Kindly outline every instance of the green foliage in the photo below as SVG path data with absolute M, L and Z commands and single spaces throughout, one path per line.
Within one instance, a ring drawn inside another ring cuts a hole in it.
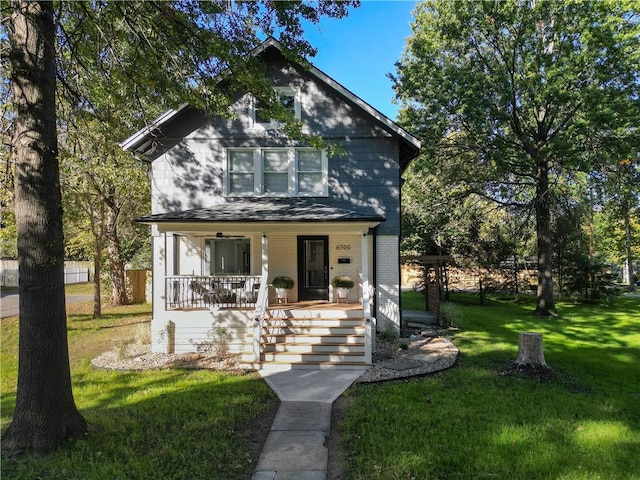
M 8 158 L 4 158 L 6 153 L 1 153 L 0 159 L 3 163 L 3 167 L 0 173 L 0 259 L 16 259 L 18 254 L 17 249 L 17 234 L 15 214 L 14 210 L 13 179 L 13 169 Z M 0 139 L 8 141 L 3 131 L 2 135 Z
M 332 279 L 331 285 L 335 288 L 344 288 L 349 289 L 353 288 L 355 283 L 354 282 L 350 277 L 346 276 L 337 276 Z
M 640 150 L 637 128 L 639 89 L 637 66 L 640 62 L 640 25 L 637 21 L 637 4 L 633 2 L 598 1 L 580 2 L 491 2 L 431 0 L 417 4 L 412 32 L 394 78 L 396 91 L 403 105 L 399 118 L 404 125 L 422 139 L 425 173 L 438 174 L 438 165 L 444 166 L 443 191 L 449 187 L 460 200 L 472 194 L 488 199 L 503 207 L 518 208 L 517 215 L 524 219 L 535 213 L 540 281 L 539 315 L 553 311 L 551 272 L 551 221 L 558 196 L 564 195 L 561 186 L 577 172 L 591 172 L 598 166 L 611 164 Z M 434 210 L 436 225 L 417 237 L 427 238 L 438 247 L 443 245 L 440 225 L 444 225 L 449 238 L 455 237 L 455 226 L 448 220 L 453 217 L 434 195 Z M 414 231 L 419 232 L 421 218 L 416 216 Z
M 501 479 L 635 479 L 640 448 L 640 411 L 638 403 L 640 348 L 640 298 L 621 297 L 613 307 L 559 302 L 560 317 L 551 322 L 541 321 L 530 314 L 530 298 L 523 302 L 495 301 L 487 306 L 461 306 L 466 318 L 466 329 L 455 334 L 454 343 L 462 350 L 455 367 L 426 377 L 371 385 L 357 385 L 348 390 L 349 408 L 340 427 L 348 461 L 345 478 L 378 480 L 399 478 L 444 479 L 496 478 Z M 543 332 L 545 357 L 554 372 L 546 379 L 511 374 L 507 365 L 518 356 L 518 334 L 523 331 Z
M 465 315 L 461 307 L 451 302 L 443 302 L 439 304 L 438 325 L 445 328 L 452 327 L 462 327 Z
M 292 289 L 294 285 L 294 281 L 292 278 L 285 276 L 278 276 L 273 279 L 272 284 L 275 288 Z
M 382 331 L 377 334 L 377 339 L 388 342 L 396 342 L 399 337 L 398 333 L 391 323 L 387 323 L 385 330 Z
M 579 254 L 572 257 L 570 262 L 565 268 L 560 286 L 561 292 L 566 295 L 575 297 L 583 301 L 604 301 L 609 302 L 620 293 L 616 284 L 616 276 L 608 271 L 609 267 L 602 263 L 592 263 L 588 257 Z
M 0 225 L 0 258 L 9 259 L 17 259 L 17 234 L 13 212 L 3 212 L 2 225 Z

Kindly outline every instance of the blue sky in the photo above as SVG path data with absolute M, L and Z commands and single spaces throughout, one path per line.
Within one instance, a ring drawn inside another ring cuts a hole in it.
M 318 51 L 317 55 L 309 60 L 318 68 L 394 121 L 399 107 L 391 102 L 394 96 L 391 82 L 386 75 L 395 72 L 394 64 L 400 59 L 407 38 L 411 33 L 410 23 L 415 2 L 402 0 L 394 1 L 363 0 L 359 8 L 351 10 L 348 17 L 338 20 L 325 18 L 317 25 L 308 25 L 304 36 Z

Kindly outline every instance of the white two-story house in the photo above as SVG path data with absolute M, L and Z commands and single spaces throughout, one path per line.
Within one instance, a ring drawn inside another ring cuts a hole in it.
M 254 52 L 267 66 L 279 99 L 302 123 L 304 133 L 317 135 L 340 151 L 333 155 L 286 136 L 279 123 L 264 117 L 250 94 L 237 95 L 232 118 L 211 118 L 186 105 L 163 114 L 153 125 L 136 133 L 122 143 L 123 148 L 152 161 L 152 213 L 138 220 L 151 226 L 153 241 L 153 308 L 152 333 L 153 351 L 172 352 L 194 351 L 212 343 L 231 352 L 244 352 L 244 360 L 258 366 L 268 362 L 311 365 L 362 365 L 371 363 L 371 346 L 375 332 L 400 325 L 400 265 L 399 261 L 401 173 L 419 152 L 420 141 L 314 66 L 297 66 L 284 58 L 278 41 L 270 38 Z M 337 276 L 348 276 L 355 282 L 346 299 L 340 299 L 330 282 Z M 271 282 L 281 275 L 295 280 L 285 299 L 278 299 Z

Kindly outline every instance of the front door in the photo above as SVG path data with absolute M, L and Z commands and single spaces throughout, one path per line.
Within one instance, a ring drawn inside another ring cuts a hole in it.
M 298 236 L 298 277 L 299 281 L 298 294 L 299 300 L 329 300 L 329 269 L 328 236 Z

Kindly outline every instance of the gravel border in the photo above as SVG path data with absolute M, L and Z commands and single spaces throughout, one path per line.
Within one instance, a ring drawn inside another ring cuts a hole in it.
M 94 368 L 110 370 L 129 370 L 138 371 L 174 368 L 207 369 L 224 371 L 251 372 L 253 368 L 241 363 L 241 354 L 222 354 L 197 352 L 174 354 L 152 353 L 148 344 L 142 345 L 133 343 L 113 348 L 93 359 L 91 363 Z M 419 337 L 407 342 L 407 349 L 396 349 L 391 358 L 374 360 L 373 366 L 366 371 L 357 379 L 355 383 L 367 383 L 393 380 L 428 374 L 449 368 L 456 363 L 459 350 L 448 337 Z
M 406 350 L 399 349 L 392 358 L 374 362 L 373 366 L 365 372 L 358 378 L 357 383 L 368 383 L 400 379 L 429 374 L 449 368 L 456 363 L 459 350 L 448 337 L 422 337 L 410 341 Z M 410 365 L 416 365 L 411 368 L 404 368 Z

